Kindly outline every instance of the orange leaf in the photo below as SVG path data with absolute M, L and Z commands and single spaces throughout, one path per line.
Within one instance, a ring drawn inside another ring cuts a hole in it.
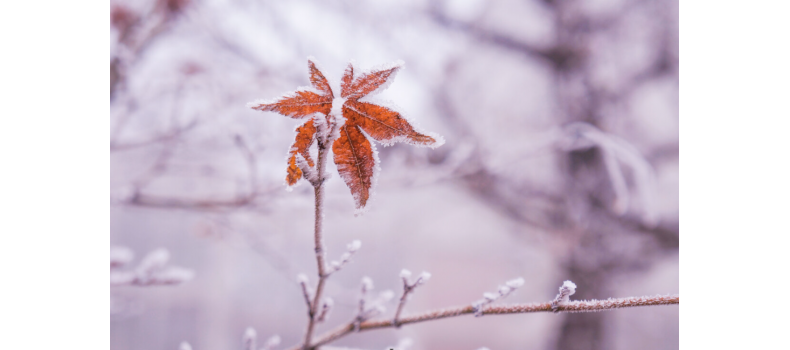
M 302 171 L 298 166 L 296 162 L 297 153 L 302 155 L 311 167 L 315 166 L 309 152 L 309 149 L 313 142 L 315 137 L 316 127 L 315 128 L 312 118 L 305 123 L 296 129 L 297 133 L 294 144 L 293 144 L 289 153 L 289 157 L 286 181 L 290 186 L 294 185 L 302 176 Z
M 311 84 L 320 92 L 325 96 L 327 96 L 330 103 L 333 98 L 333 93 L 329 83 L 325 77 L 312 60 L 308 60 L 308 66 L 310 74 L 309 76 Z
M 353 81 L 351 84 L 343 86 L 341 97 L 349 99 L 358 99 L 375 91 L 389 81 L 387 80 L 402 67 L 397 62 L 394 67 L 386 69 L 374 71 L 363 74 Z M 349 65 L 351 75 L 353 75 L 353 67 Z M 344 73 L 344 82 L 347 76 Z M 349 69 L 347 69 L 345 73 L 349 73 Z
M 350 125 L 344 125 L 340 131 L 340 137 L 334 142 L 333 146 L 334 160 L 337 166 L 338 172 L 350 189 L 355 200 L 357 210 L 363 208 L 368 200 L 376 163 L 373 149 L 371 144 L 362 132 L 356 126 Z
M 342 77 L 341 82 L 341 98 L 347 98 L 351 91 L 351 85 L 353 81 L 353 75 L 354 73 L 353 64 L 349 63 Z
M 254 109 L 264 111 L 271 111 L 295 118 L 302 118 L 315 113 L 322 113 L 327 114 L 331 111 L 332 103 L 332 97 L 319 95 L 311 91 L 303 90 L 297 90 L 296 92 L 285 96 L 276 101 L 270 103 L 264 102 L 254 102 L 248 105 Z
M 421 145 L 431 145 L 437 142 L 435 139 L 417 132 L 414 129 L 407 120 L 401 117 L 399 113 L 382 106 L 376 105 L 371 103 L 349 100 L 344 104 L 344 115 L 347 119 L 347 123 L 357 125 L 374 139 L 386 145 L 389 145 L 398 141 Z

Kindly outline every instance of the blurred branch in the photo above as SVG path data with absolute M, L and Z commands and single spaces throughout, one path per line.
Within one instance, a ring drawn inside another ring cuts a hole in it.
M 175 140 L 198 125 L 198 120 L 193 120 L 186 125 L 175 127 L 163 134 L 147 140 L 134 142 L 118 143 L 111 141 L 110 148 L 111 151 L 122 151 L 139 148 Z

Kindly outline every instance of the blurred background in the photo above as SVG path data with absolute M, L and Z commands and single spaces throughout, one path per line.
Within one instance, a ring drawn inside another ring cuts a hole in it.
M 431 281 L 416 290 L 403 313 L 472 303 L 513 277 L 524 277 L 526 284 L 501 302 L 544 302 L 552 299 L 565 279 L 579 286 L 571 300 L 678 293 L 678 4 L 676 0 L 369 1 L 113 0 L 111 6 L 110 90 L 111 94 L 111 246 L 126 248 L 119 271 L 133 270 L 148 253 L 164 247 L 170 254 L 169 264 L 194 271 L 193 280 L 166 286 L 112 285 L 111 290 L 111 349 L 175 349 L 185 340 L 196 350 L 240 349 L 245 327 L 256 328 L 260 341 L 277 333 L 285 347 L 297 344 L 303 336 L 308 314 L 295 276 L 304 272 L 316 282 L 312 239 L 313 191 L 306 182 L 285 191 L 286 157 L 299 122 L 274 113 L 249 110 L 245 103 L 262 98 L 269 100 L 308 84 L 307 56 L 316 57 L 330 81 L 336 82 L 351 59 L 360 70 L 401 59 L 407 64 L 380 98 L 390 100 L 423 130 L 443 134 L 447 144 L 434 150 L 403 145 L 378 147 L 382 170 L 367 213 L 355 218 L 353 198 L 331 163 L 326 202 L 325 237 L 329 259 L 336 261 L 349 242 L 359 238 L 363 245 L 350 264 L 329 279 L 325 293 L 336 301 L 328 322 L 319 326 L 317 334 L 353 319 L 362 277 L 372 277 L 376 291 L 401 291 L 400 269 L 431 272 Z M 455 318 L 351 335 L 331 344 L 377 350 L 411 339 L 411 349 L 677 349 L 679 307 L 666 306 L 580 314 L 530 314 Z M 391 315 L 397 302 L 391 301 L 386 315 Z

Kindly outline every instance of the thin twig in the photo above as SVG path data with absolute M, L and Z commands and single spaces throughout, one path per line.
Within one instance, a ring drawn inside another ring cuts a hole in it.
M 414 283 L 410 284 L 408 279 L 411 275 L 411 272 L 405 269 L 401 271 L 401 276 L 403 283 L 403 293 L 400 298 L 399 303 L 392 321 L 393 325 L 397 328 L 400 328 L 400 324 L 399 319 L 401 313 L 408 299 L 409 294 L 413 292 L 416 287 L 423 284 L 430 278 L 430 274 L 424 271 L 417 279 Z
M 606 300 L 572 301 L 559 306 L 553 310 L 551 302 L 488 306 L 482 310 L 482 314 L 489 315 L 515 314 L 541 312 L 550 312 L 569 313 L 601 311 L 622 308 L 645 306 L 668 305 L 679 304 L 679 295 L 653 296 L 618 298 L 611 298 Z M 399 320 L 400 325 L 415 323 L 459 316 L 475 313 L 475 307 L 471 305 L 429 311 L 419 314 L 405 317 Z M 307 349 L 312 349 L 340 338 L 354 331 L 354 323 L 348 323 L 318 337 Z M 379 319 L 366 321 L 359 324 L 359 331 L 379 329 L 394 327 L 392 320 L 388 319 Z M 295 347 L 290 350 L 296 350 L 300 347 Z

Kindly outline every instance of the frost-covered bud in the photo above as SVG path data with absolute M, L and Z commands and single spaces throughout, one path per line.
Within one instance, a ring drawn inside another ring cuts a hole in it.
M 331 270 L 338 270 L 340 268 L 341 264 L 339 261 L 332 261 L 331 260 L 330 265 Z
M 186 282 L 194 278 L 195 273 L 191 270 L 183 268 L 177 267 L 168 267 L 162 271 L 157 272 L 153 274 L 152 278 L 158 283 L 163 284 L 177 284 Z
M 369 291 L 373 289 L 373 283 L 372 279 L 366 276 L 362 278 L 362 287 L 363 293 Z
M 506 286 L 511 287 L 509 288 L 515 289 L 520 287 L 524 285 L 525 281 L 523 278 L 519 277 L 520 278 L 513 279 L 506 282 Z
M 552 308 L 556 313 L 559 306 L 570 301 L 569 296 L 575 294 L 576 286 L 571 280 L 565 280 L 559 289 L 559 293 L 551 303 Z
M 355 240 L 353 241 L 347 245 L 347 250 L 352 253 L 358 251 L 361 247 L 361 241 L 359 240 Z
M 298 283 L 303 284 L 307 284 L 309 280 L 306 274 L 302 273 L 301 273 L 297 275 L 297 279 Z
M 566 280 L 560 288 L 559 290 L 561 295 L 562 295 L 562 301 L 565 302 L 569 301 L 569 296 L 575 294 L 576 287 L 577 287 L 572 281 L 568 280 Z
M 257 350 L 256 347 L 256 343 L 257 335 L 256 331 L 252 327 L 248 327 L 245 331 L 243 337 L 243 349 L 246 350 Z
M 111 268 L 120 267 L 129 263 L 133 259 L 134 255 L 133 251 L 125 247 L 111 247 L 110 252 L 110 256 Z
M 379 296 L 379 299 L 383 302 L 388 302 L 394 298 L 395 294 L 392 290 L 386 290 L 382 292 L 381 292 Z
M 411 338 L 402 338 L 398 343 L 396 347 L 397 350 L 406 350 L 412 347 L 413 346 L 413 342 Z
M 427 271 L 423 271 L 418 278 L 419 283 L 421 283 L 421 284 L 426 282 L 430 279 L 432 275 L 428 272 Z
M 187 342 L 186 343 L 185 341 L 180 343 L 179 350 L 192 350 L 192 349 L 191 345 Z
M 490 302 L 496 300 L 499 296 L 498 294 L 486 292 L 483 295 L 486 300 Z
M 501 286 L 499 289 L 499 294 L 503 296 L 509 294 L 514 289 L 508 286 Z
M 268 350 L 276 346 L 280 345 L 281 341 L 281 339 L 278 335 L 274 335 L 268 339 L 267 340 L 263 348 L 264 350 Z
M 169 251 L 163 248 L 161 248 L 151 252 L 147 255 L 138 266 L 137 270 L 139 274 L 143 275 L 147 275 L 154 271 L 161 269 L 166 265 L 169 260 L 170 256 Z
M 411 271 L 410 271 L 406 269 L 402 269 L 400 273 L 400 277 L 403 278 L 407 279 L 411 277 L 412 274 Z

